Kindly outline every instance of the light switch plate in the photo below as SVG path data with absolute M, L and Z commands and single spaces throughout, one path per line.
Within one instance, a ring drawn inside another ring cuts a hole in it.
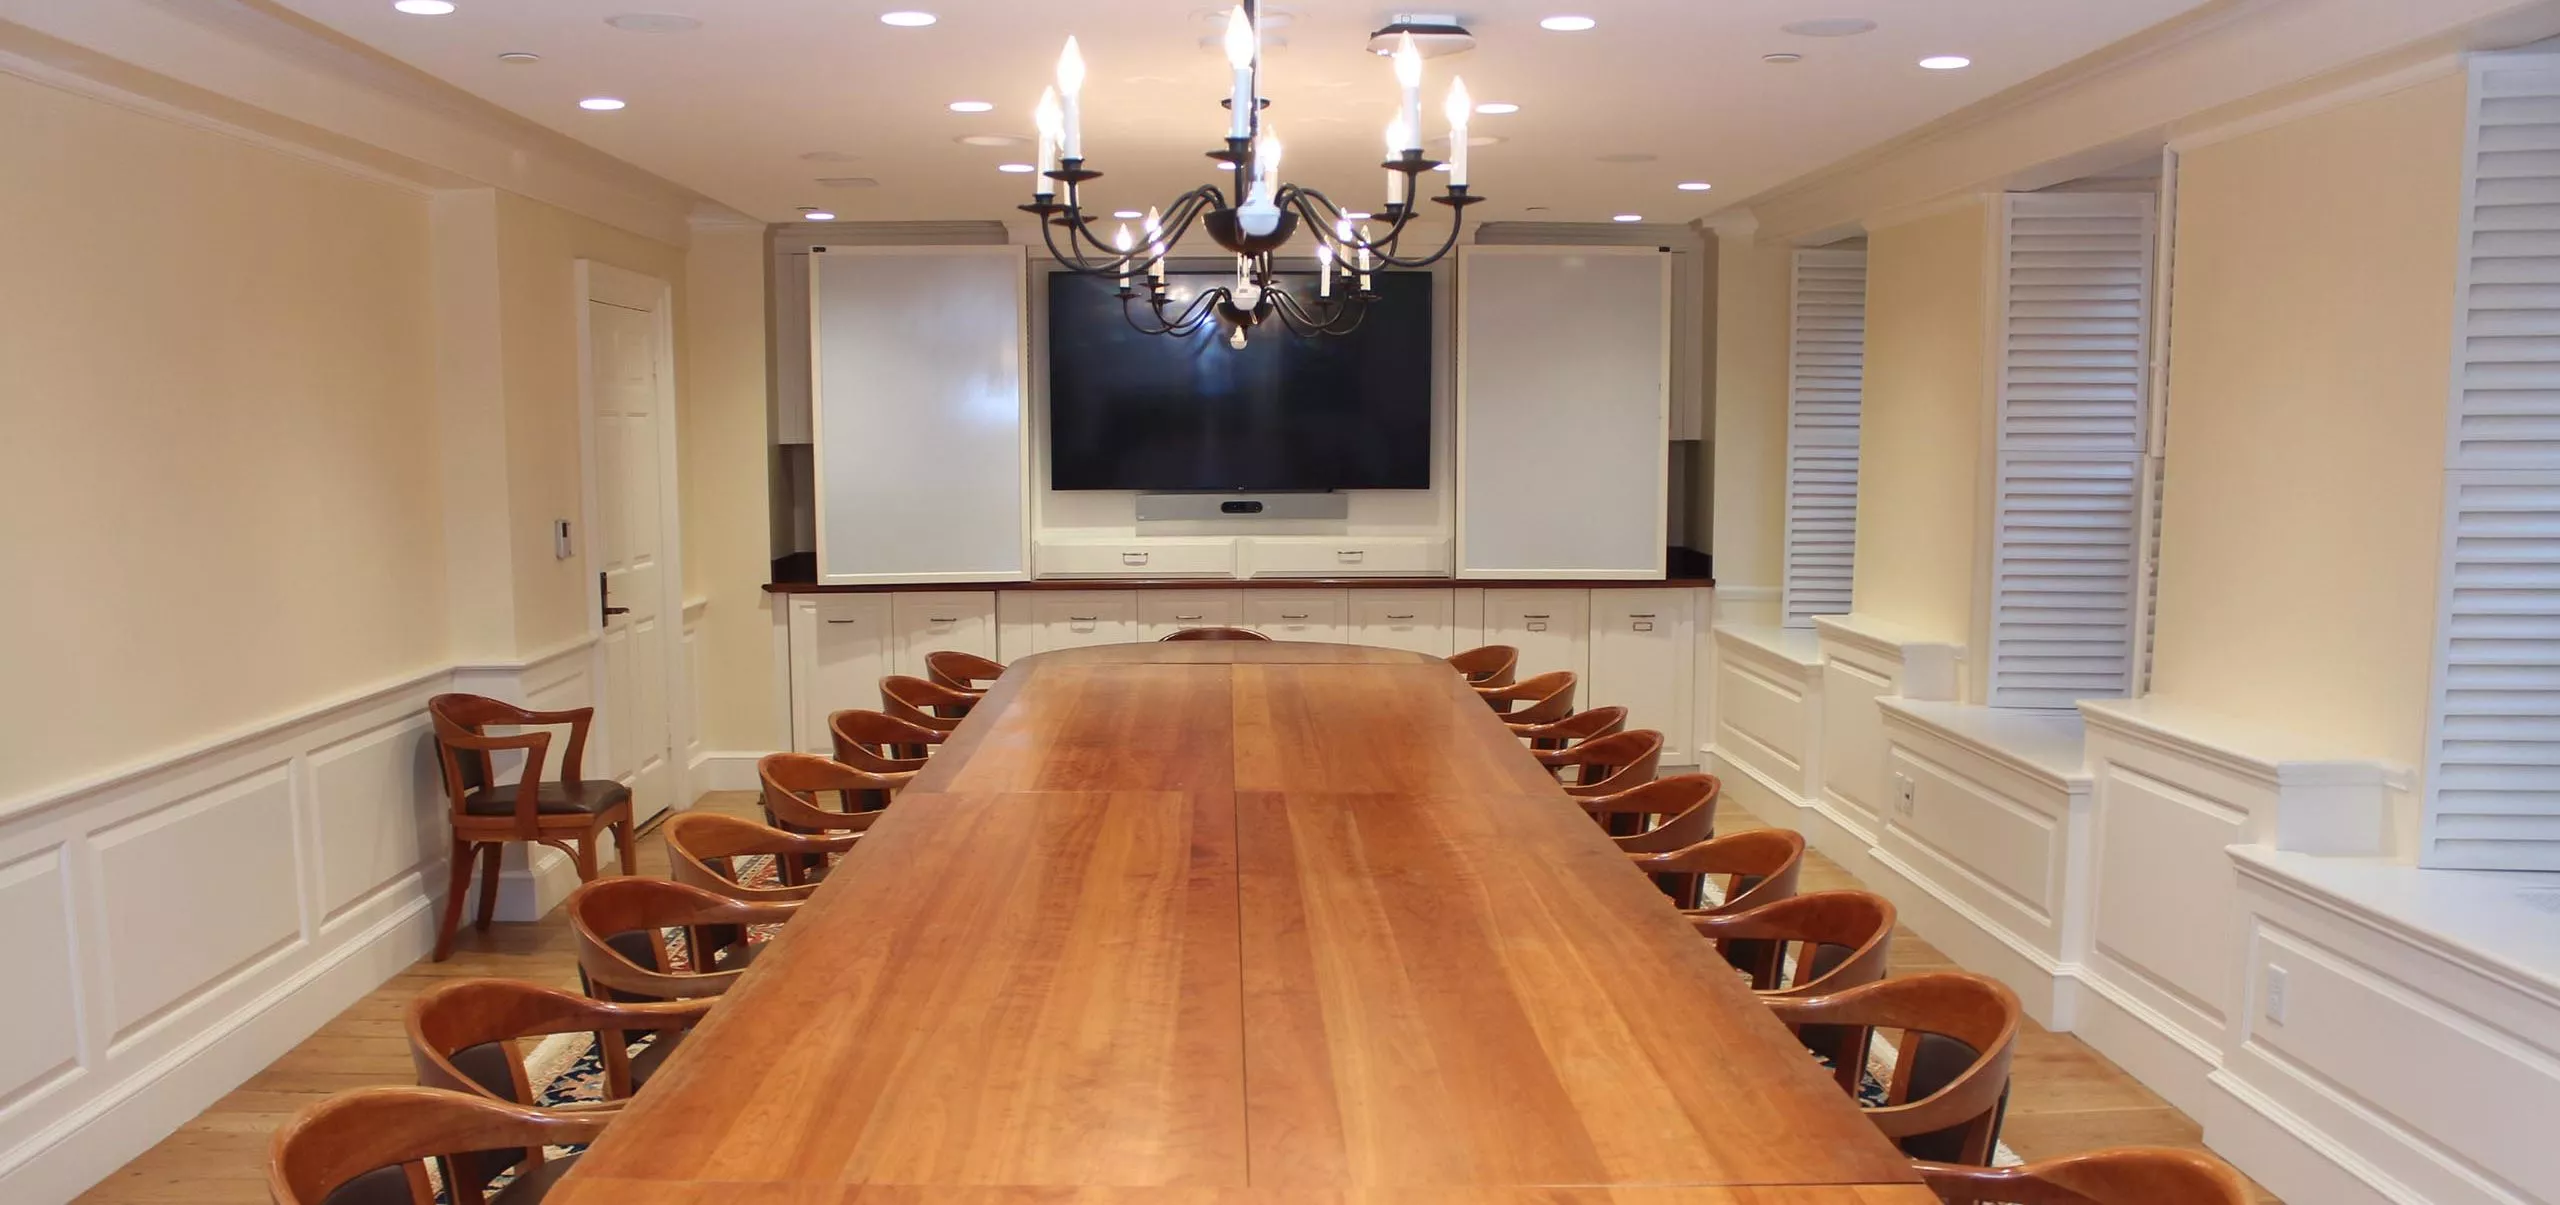
M 2288 974 L 2285 967 L 2270 964 L 2264 972 L 2263 1010 L 2266 1020 L 2281 1025 L 2285 1020 Z
M 1893 776 L 1897 806 L 1899 811 L 1906 816 L 1912 814 L 1916 805 L 1916 782 L 1910 775 L 1896 772 Z
M 554 521 L 553 529 L 555 548 L 555 558 L 561 560 L 570 559 L 574 554 L 570 521 L 563 519 Z

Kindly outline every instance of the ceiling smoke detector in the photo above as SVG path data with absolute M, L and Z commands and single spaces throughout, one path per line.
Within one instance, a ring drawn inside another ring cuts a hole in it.
M 1372 53 L 1387 56 L 1394 54 L 1403 35 L 1410 35 L 1419 54 L 1426 59 L 1451 56 L 1472 50 L 1477 44 L 1474 35 L 1452 14 L 1400 14 L 1393 15 L 1387 25 L 1372 34 L 1367 45 Z

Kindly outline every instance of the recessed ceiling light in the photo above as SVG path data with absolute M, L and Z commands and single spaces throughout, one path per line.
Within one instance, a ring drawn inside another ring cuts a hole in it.
M 1028 144 L 1032 139 L 1018 134 L 1004 134 L 984 133 L 960 136 L 954 141 L 966 145 L 984 147 L 1008 147 Z
M 957 113 L 982 113 L 992 111 L 996 106 L 991 102 L 972 100 L 953 101 L 946 107 L 951 111 Z
M 1540 22 L 1540 26 L 1546 30 L 1562 32 L 1574 32 L 1585 31 L 1595 28 L 1597 23 L 1595 19 L 1587 16 L 1573 15 L 1561 15 L 1544 18 Z
M 1867 33 L 1877 28 L 1876 21 L 1858 17 L 1823 17 L 1790 22 L 1780 26 L 1783 32 L 1794 35 L 1812 37 L 1846 37 Z
M 540 61 L 540 55 L 530 52 L 502 52 L 495 57 L 499 62 L 510 65 L 529 65 Z
M 1133 210 L 1118 210 L 1113 213 L 1114 219 L 1127 220 L 1140 220 L 1144 215 L 1139 211 Z
M 456 10 L 456 4 L 448 0 L 395 0 L 393 7 L 400 12 L 415 15 L 444 15 L 452 13 Z
M 1025 174 L 1034 172 L 1036 169 L 1034 165 L 1026 163 L 1006 163 L 998 165 L 997 171 L 1014 174 Z
M 1941 55 L 1922 58 L 1917 65 L 1930 70 L 1955 70 L 1965 68 L 1971 65 L 1971 59 L 1962 56 L 1950 55 Z
M 837 215 L 829 211 L 804 207 L 799 211 L 803 220 L 812 221 L 834 221 Z
M 893 26 L 913 28 L 929 26 L 935 24 L 938 18 L 933 14 L 920 11 L 902 10 L 883 13 L 879 18 L 882 23 Z
M 1619 214 L 1613 216 L 1613 221 L 1624 223 L 1642 222 L 1644 215 L 1636 214 Z
M 1762 61 L 1770 64 L 1787 65 L 1801 62 L 1804 58 L 1803 54 L 1792 52 L 1776 52 L 1763 55 Z
M 657 34 L 689 32 L 701 28 L 703 21 L 690 16 L 664 13 L 628 13 L 607 17 L 605 24 L 627 32 Z
M 1518 112 L 1520 108 L 1518 104 L 1503 102 L 1489 102 L 1476 105 L 1475 113 L 1486 115 L 1504 115 Z
M 612 111 L 626 108 L 626 102 L 620 99 L 608 97 L 591 97 L 578 101 L 579 107 L 592 111 Z

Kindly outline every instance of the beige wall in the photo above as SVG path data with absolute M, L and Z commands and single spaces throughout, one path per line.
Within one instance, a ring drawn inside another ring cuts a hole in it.
M 678 377 L 684 372 L 684 251 L 536 201 L 498 192 L 496 224 L 497 274 L 504 388 L 517 654 L 534 655 L 588 632 L 591 622 L 584 557 L 555 558 L 550 523 L 561 518 L 581 522 L 581 409 L 577 321 L 583 307 L 575 283 L 575 260 L 592 259 L 665 281 L 675 290 Z M 581 536 L 580 549 L 593 546 Z
M 2178 179 L 2168 447 L 2153 693 L 2241 719 L 2336 742 L 2342 754 L 2422 762 L 2437 561 L 2465 104 L 2463 80 L 2451 76 L 2183 154 Z
M 90 774 L 447 661 L 425 195 L 0 75 L 0 188 L 0 408 L 0 536 L 10 588 L 1 591 L 0 798 Z
M 1720 586 L 1775 588 L 1780 584 L 1784 515 L 1788 314 L 1792 252 L 1784 246 L 1757 246 L 1748 232 L 1720 236 L 1716 243 L 1716 303 L 1714 309 L 1712 523 L 1711 545 L 1714 575 Z
M 1989 202 L 1977 200 L 1906 223 L 1870 231 L 1868 243 L 1866 350 L 1853 611 L 1901 626 L 1916 639 L 1972 643 L 1977 537 L 1984 523 L 1979 501 L 1984 419 L 1988 409 L 1984 360 L 1988 327 Z
M 686 596 L 707 599 L 698 637 L 703 679 L 698 685 L 701 739 L 707 751 L 769 751 L 790 745 L 777 707 L 773 677 L 772 598 L 760 589 L 770 576 L 767 479 L 767 244 L 762 227 L 697 229 L 687 260 L 686 349 L 682 444 Z

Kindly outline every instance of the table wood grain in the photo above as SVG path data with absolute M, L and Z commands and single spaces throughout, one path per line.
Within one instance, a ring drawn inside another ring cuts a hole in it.
M 1179 643 L 1081 649 L 1019 661 L 562 1186 L 574 1202 L 1075 1202 L 1188 1205 L 1375 1200 L 1657 1205 L 1901 1205 L 1929 1200 L 1906 1163 L 1444 663 L 1402 652 L 1317 644 Z

